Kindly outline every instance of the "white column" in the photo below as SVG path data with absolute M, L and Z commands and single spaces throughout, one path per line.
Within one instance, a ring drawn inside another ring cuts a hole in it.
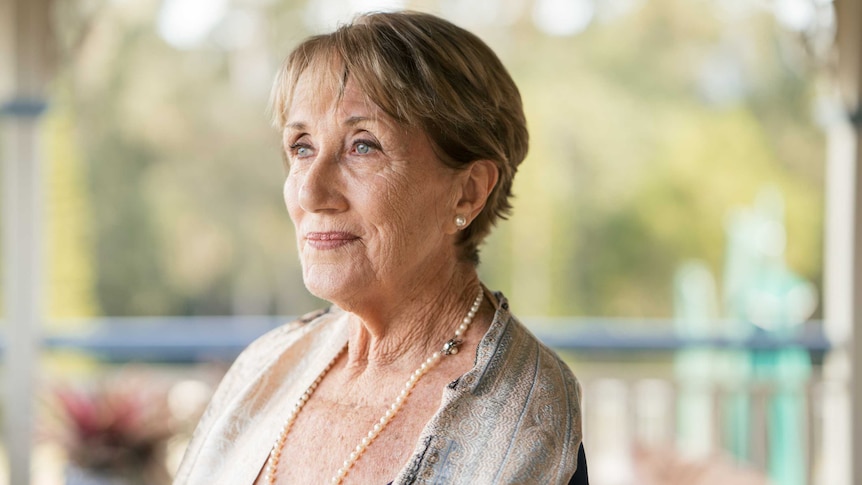
M 3 403 L 4 435 L 10 470 L 10 485 L 25 485 L 30 483 L 34 420 L 34 392 L 43 304 L 42 277 L 43 242 L 41 230 L 43 212 L 38 130 L 38 114 L 24 109 L 22 105 L 37 105 L 43 100 L 49 65 L 48 56 L 50 39 L 49 18 L 50 0 L 0 0 L 3 14 L 3 48 L 0 54 L 7 56 L 0 63 L 4 68 L 0 84 L 7 92 L 0 92 L 0 105 L 6 104 L 7 110 L 0 122 L 0 133 L 3 137 L 2 170 L 2 212 L 3 304 L 5 324 L 2 330 L 5 342 Z
M 845 120 L 835 120 L 828 129 L 828 148 L 825 197 L 826 201 L 824 259 L 824 310 L 825 332 L 833 348 L 825 358 L 823 369 L 823 430 L 821 458 L 817 480 L 818 485 L 853 485 L 857 483 L 852 480 L 854 456 L 855 426 L 860 420 L 859 411 L 854 411 L 854 403 L 861 402 L 853 397 L 859 370 L 854 354 L 853 341 L 861 333 L 853 328 L 859 314 L 854 307 L 854 293 L 858 293 L 859 281 L 854 268 L 858 259 L 854 245 L 860 239 L 855 236 L 858 213 L 855 209 L 859 190 L 856 181 L 857 131 Z
M 4 400 L 4 434 L 10 469 L 10 483 L 14 485 L 30 483 L 30 454 L 32 445 L 34 390 L 38 352 L 37 345 L 41 318 L 42 250 L 39 219 L 42 212 L 41 201 L 41 188 L 36 139 L 35 120 L 13 120 L 4 122 L 3 193 L 3 299 L 5 312 Z
M 847 115 L 835 120 L 827 127 L 828 145 L 825 194 L 826 204 L 824 256 L 824 312 L 825 330 L 833 348 L 824 362 L 823 447 L 817 483 L 825 485 L 862 485 L 862 401 L 862 174 L 860 153 L 862 102 L 862 5 L 859 0 L 837 0 L 838 35 L 837 40 L 838 66 L 836 84 L 841 110 Z

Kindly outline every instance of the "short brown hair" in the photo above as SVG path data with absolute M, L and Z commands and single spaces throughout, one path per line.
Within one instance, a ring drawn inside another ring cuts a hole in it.
M 452 168 L 461 169 L 478 160 L 492 160 L 499 170 L 499 180 L 482 211 L 462 233 L 458 243 L 463 257 L 478 262 L 478 246 L 500 217 L 505 219 L 511 211 L 510 203 L 512 180 L 528 149 L 528 134 L 519 91 L 501 61 L 487 45 L 475 35 L 445 20 L 429 14 L 413 12 L 363 14 L 331 33 L 311 37 L 296 47 L 283 64 L 273 87 L 272 104 L 274 124 L 283 130 L 294 89 L 302 73 L 310 66 L 335 65 L 338 69 L 333 74 L 342 92 L 349 76 L 364 93 L 390 117 L 402 124 L 420 127 L 427 134 L 443 162 Z

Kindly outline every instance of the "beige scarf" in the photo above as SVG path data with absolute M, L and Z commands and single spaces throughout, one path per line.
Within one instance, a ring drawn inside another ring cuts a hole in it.
M 580 388 L 569 368 L 509 313 L 507 300 L 497 293 L 498 305 L 492 324 L 478 346 L 474 367 L 443 390 L 442 405 L 424 428 L 410 460 L 395 479 L 394 484 L 567 484 L 575 470 L 581 437 Z M 271 447 L 273 430 L 279 429 L 283 413 L 274 403 L 295 402 L 347 341 L 347 313 L 334 307 L 275 329 L 254 342 L 239 356 L 223 380 L 198 425 L 175 478 L 174 485 L 250 485 L 258 475 Z

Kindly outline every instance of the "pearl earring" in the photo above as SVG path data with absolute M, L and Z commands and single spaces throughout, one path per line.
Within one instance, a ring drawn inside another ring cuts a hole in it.
M 467 222 L 467 220 L 465 216 L 461 215 L 457 215 L 455 218 L 455 224 L 458 228 L 462 228 L 466 226 Z

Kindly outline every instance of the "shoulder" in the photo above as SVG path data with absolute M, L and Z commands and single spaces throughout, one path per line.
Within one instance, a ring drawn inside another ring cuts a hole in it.
M 288 366 L 292 363 L 285 360 L 296 360 L 304 355 L 308 346 L 314 344 L 307 337 L 325 330 L 328 323 L 344 312 L 336 307 L 329 307 L 311 312 L 271 330 L 256 339 L 243 350 L 232 364 L 223 378 L 213 398 L 212 406 L 218 403 L 220 397 L 231 399 L 237 392 L 277 363 L 281 366 Z
M 506 327 L 508 345 L 501 351 L 511 354 L 500 360 L 504 363 L 500 368 L 501 373 L 521 382 L 512 384 L 531 387 L 529 398 L 531 407 L 538 409 L 555 409 L 554 413 L 547 414 L 546 418 L 560 420 L 562 424 L 571 429 L 580 438 L 581 419 L 580 410 L 582 397 L 580 383 L 570 367 L 557 353 L 542 342 L 516 317 L 509 315 Z
M 551 380 L 559 380 L 565 383 L 565 392 L 570 394 L 577 399 L 579 405 L 581 397 L 581 389 L 578 381 L 570 366 L 552 349 L 535 336 L 521 321 L 512 316 L 511 326 L 513 331 L 536 348 L 535 356 L 537 363 L 537 368 L 536 379 L 544 381 Z
M 235 360 L 229 372 L 235 372 L 255 363 L 259 361 L 261 357 L 272 357 L 281 354 L 285 348 L 294 344 L 306 333 L 322 326 L 339 312 L 334 306 L 309 312 L 292 321 L 279 326 L 267 332 L 256 339 L 243 350 Z
M 267 332 L 246 347 L 235 360 L 219 384 L 197 426 L 176 475 L 175 484 L 216 483 L 208 478 L 219 462 L 232 451 L 233 441 L 240 432 L 253 424 L 256 418 L 248 413 L 251 409 L 260 410 L 270 388 L 272 379 L 286 379 L 295 374 L 304 355 L 322 339 L 327 337 L 331 325 L 326 325 L 342 312 L 334 307 L 310 313 Z
M 513 453 L 500 469 L 500 476 L 507 476 L 511 483 L 533 482 L 540 476 L 542 483 L 563 483 L 574 473 L 578 450 L 582 437 L 581 396 L 580 384 L 568 364 L 559 357 L 557 353 L 542 342 L 514 316 L 506 312 L 501 317 L 504 329 L 501 335 L 497 371 L 503 384 L 498 389 L 522 390 L 518 392 L 507 392 L 507 396 L 517 397 L 512 401 L 513 407 L 503 413 L 511 413 L 513 421 L 511 448 Z
M 568 364 L 560 358 L 557 353 L 542 342 L 510 311 L 508 301 L 501 294 L 497 294 L 498 308 L 493 321 L 477 352 L 477 362 L 486 362 L 482 378 L 492 381 L 523 381 L 509 385 L 529 385 L 535 391 L 541 391 L 530 395 L 534 398 L 546 397 L 552 399 L 564 398 L 569 404 L 569 409 L 579 413 L 581 397 L 581 390 L 577 379 Z
M 551 349 L 541 342 L 509 311 L 508 302 L 498 293 L 495 316 L 487 331 L 477 346 L 475 366 L 444 390 L 442 407 L 426 428 L 426 444 L 421 447 L 415 459 L 396 483 L 409 483 L 408 477 L 431 473 L 443 478 L 448 483 L 536 483 L 565 484 L 575 471 L 581 435 L 580 389 L 577 380 L 567 364 Z
M 499 332 L 495 353 L 488 359 L 487 376 L 494 381 L 498 396 L 505 396 L 509 404 L 508 409 L 501 409 L 501 415 L 508 415 L 513 424 L 510 433 L 510 454 L 497 471 L 500 477 L 508 477 L 505 483 L 563 483 L 574 473 L 579 445 L 582 439 L 581 389 L 577 379 L 568 364 L 552 349 L 539 340 L 509 309 L 507 300 L 499 294 L 499 308 L 488 337 L 494 338 L 494 328 Z

